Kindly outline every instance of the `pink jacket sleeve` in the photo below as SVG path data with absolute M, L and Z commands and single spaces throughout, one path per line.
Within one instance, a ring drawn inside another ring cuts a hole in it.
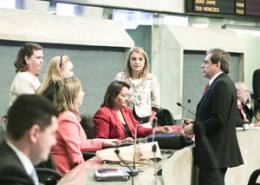
M 68 156 L 68 157 L 73 165 L 73 166 L 77 166 L 79 164 L 83 163 L 84 161 L 82 154 L 82 152 L 89 151 L 95 151 L 98 149 L 102 148 L 102 146 L 101 142 L 92 140 L 87 140 L 85 133 L 79 122 L 73 113 L 69 114 L 63 114 L 63 116 L 59 117 L 59 129 L 58 131 L 60 135 L 65 143 L 65 148 L 67 152 Z

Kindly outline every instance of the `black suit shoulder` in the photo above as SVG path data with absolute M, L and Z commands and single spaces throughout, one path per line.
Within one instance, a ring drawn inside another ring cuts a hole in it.
M 19 159 L 10 147 L 4 142 L 3 141 L 0 145 L 0 184 L 3 185 L 34 185 L 33 181 L 32 180 L 27 174 L 22 164 Z

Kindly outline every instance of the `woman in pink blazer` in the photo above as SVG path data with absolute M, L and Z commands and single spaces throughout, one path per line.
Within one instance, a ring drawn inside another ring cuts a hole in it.
M 134 138 L 135 132 L 135 127 L 137 131 L 137 137 L 144 137 L 152 133 L 153 129 L 151 128 L 146 128 L 141 126 L 138 121 L 135 120 L 131 111 L 128 105 L 128 98 L 129 90 L 130 86 L 126 82 L 120 81 L 113 81 L 108 87 L 105 94 L 104 101 L 99 110 L 95 113 L 94 118 L 94 123 L 95 133 L 97 138 L 114 138 L 122 140 L 128 138 Z M 155 127 L 155 132 L 165 133 L 169 131 L 167 127 Z
M 79 108 L 82 103 L 83 99 L 84 93 L 81 88 L 80 80 L 76 78 L 67 78 L 60 81 L 55 84 L 54 97 L 54 104 L 60 113 L 58 118 L 58 122 L 59 126 L 57 133 L 57 143 L 53 146 L 51 154 L 55 163 L 57 171 L 62 173 L 66 173 L 79 164 L 84 163 L 82 152 L 94 152 L 100 149 L 104 146 L 113 146 L 116 144 L 116 140 L 96 139 L 88 139 L 80 123 L 80 117 Z

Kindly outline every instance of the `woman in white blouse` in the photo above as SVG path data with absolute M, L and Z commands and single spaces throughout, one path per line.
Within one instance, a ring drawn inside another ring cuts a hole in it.
M 22 94 L 35 94 L 40 85 L 40 80 L 39 82 L 38 76 L 41 70 L 44 61 L 43 58 L 44 57 L 43 52 L 43 48 L 39 44 L 33 43 L 27 43 L 19 50 L 15 63 L 16 71 L 16 75 L 11 85 L 10 94 L 10 105 L 14 102 L 17 97 L 18 96 Z
M 129 105 L 133 111 L 135 118 L 141 123 L 151 123 L 154 119 L 159 109 L 160 105 L 160 95 L 159 84 L 157 78 L 153 74 L 149 73 L 148 58 L 146 52 L 141 48 L 132 48 L 129 52 L 126 58 L 126 67 L 125 71 L 118 73 L 114 79 L 128 82 L 130 86 L 129 97 Z

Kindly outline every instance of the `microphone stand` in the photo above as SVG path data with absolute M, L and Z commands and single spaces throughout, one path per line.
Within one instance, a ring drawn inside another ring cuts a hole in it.
M 175 103 L 178 104 L 176 105 L 182 108 L 190 113 L 194 116 L 196 116 L 195 113 L 194 113 L 184 106 L 179 102 Z
M 129 170 L 128 174 L 130 175 L 131 179 L 131 185 L 134 185 L 135 184 L 134 177 L 138 175 L 139 171 L 131 168 L 127 163 L 120 155 L 120 151 L 117 147 L 117 149 L 114 150 L 116 151 L 114 151 L 119 159 L 127 168 Z
M 156 144 L 153 144 L 152 149 L 153 155 L 154 153 L 153 163 L 154 161 L 154 177 L 155 175 L 154 181 L 154 185 L 157 185 L 158 174 L 157 173 L 157 162 L 155 156 L 156 158 L 156 154 L 157 148 Z
M 137 130 L 139 126 L 140 125 L 136 125 L 134 131 L 134 150 L 133 154 L 134 152 L 133 157 L 133 170 L 136 170 L 136 158 L 138 154 L 137 151 Z
M 152 134 L 152 142 L 154 142 L 155 134 L 155 128 L 156 128 L 158 123 L 158 119 L 155 117 L 152 124 L 153 131 Z
M 157 163 L 156 159 L 157 145 L 155 144 L 153 144 L 152 148 L 153 156 L 154 154 L 153 160 L 154 166 L 153 164 L 154 170 L 154 177 L 155 175 L 154 181 L 154 185 L 157 185 L 157 177 L 158 179 L 157 172 L 157 165 L 156 161 Z M 152 135 L 153 133 L 152 138 L 152 142 L 154 142 L 155 134 L 155 128 L 157 127 L 158 119 L 155 117 L 153 121 L 152 128 L 153 126 L 153 131 Z

